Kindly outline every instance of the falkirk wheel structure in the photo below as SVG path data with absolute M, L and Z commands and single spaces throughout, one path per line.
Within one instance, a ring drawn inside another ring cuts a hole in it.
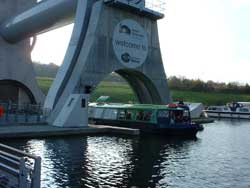
M 165 73 L 162 61 L 158 35 L 157 20 L 163 18 L 163 14 L 145 7 L 145 0 L 46 0 L 38 2 L 35 0 L 1 0 L 0 5 L 0 98 L 5 96 L 1 94 L 4 87 L 9 89 L 18 90 L 18 94 L 12 97 L 21 102 L 27 100 L 33 103 L 45 102 L 43 107 L 51 111 L 48 121 L 51 124 L 58 126 L 83 126 L 87 125 L 88 114 L 87 109 L 90 94 L 103 79 L 110 73 L 115 72 L 124 78 L 130 85 L 137 97 L 140 103 L 149 104 L 166 104 L 171 101 Z M 32 44 L 30 44 L 30 38 L 36 35 L 68 24 L 74 22 L 74 27 L 67 51 L 63 62 L 49 91 L 45 100 L 36 83 L 35 78 L 31 64 L 30 55 Z

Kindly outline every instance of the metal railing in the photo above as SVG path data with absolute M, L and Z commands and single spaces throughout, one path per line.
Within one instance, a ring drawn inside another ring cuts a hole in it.
M 104 0 L 105 3 L 120 3 L 129 5 L 134 6 L 140 8 L 144 7 L 148 9 L 149 10 L 163 14 L 164 14 L 166 4 L 166 0 Z
M 20 123 L 45 123 L 50 113 L 50 111 L 46 109 L 44 109 L 42 105 L 26 104 L 22 104 L 4 103 L 0 103 L 0 108 L 1 106 L 4 110 L 4 113 L 2 117 L 0 117 L 0 124 Z
M 9 188 L 40 188 L 41 184 L 41 158 L 21 151 L 11 147 L 1 144 L 0 145 L 0 187 Z
M 145 3 L 145 7 L 151 10 L 164 14 L 166 7 L 166 0 L 146 0 Z

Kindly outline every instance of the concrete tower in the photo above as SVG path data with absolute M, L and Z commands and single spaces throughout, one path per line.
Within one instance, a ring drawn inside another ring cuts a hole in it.
M 14 46 L 3 41 L 3 48 L 12 48 L 17 49 L 15 53 L 20 55 L 25 61 L 18 61 L 15 55 L 15 62 L 6 63 L 10 54 L 3 52 L 3 56 L 7 56 L 4 60 L 3 66 L 4 70 L 0 70 L 1 74 L 5 74 L 2 79 L 10 78 L 26 86 L 35 97 L 39 98 L 39 93 L 36 87 L 33 76 L 28 76 L 27 71 L 32 69 L 28 67 L 22 68 L 27 61 L 30 54 L 28 41 L 22 39 L 30 37 L 37 33 L 45 32 L 49 30 L 69 23 L 74 20 L 75 23 L 70 42 L 62 65 L 59 70 L 46 98 L 44 107 L 51 110 L 51 114 L 49 119 L 49 123 L 59 126 L 78 126 L 87 125 L 88 118 L 87 109 L 89 96 L 100 82 L 110 73 L 116 72 L 128 81 L 141 103 L 150 104 L 166 104 L 170 102 L 170 97 L 165 73 L 161 57 L 161 53 L 158 33 L 157 20 L 163 17 L 163 15 L 150 9 L 146 8 L 144 0 L 48 0 L 38 3 L 32 8 L 4 21 L 1 25 L 0 29 L 0 33 L 6 41 L 15 43 Z M 21 73 L 16 73 L 12 66 L 16 67 L 21 70 Z M 8 49 L 4 51 L 13 51 L 13 49 Z M 9 1 L 4 1 L 7 5 Z
M 32 64 L 31 59 L 31 55 L 32 45 L 29 38 L 14 44 L 9 43 L 3 39 L 0 34 L 0 102 L 10 101 L 14 103 L 43 103 L 44 99 L 44 96 L 41 91 L 38 87 L 36 82 Z M 36 4 L 36 0 L 0 0 L 0 24 L 5 20 L 25 10 L 30 8 Z
M 108 0 L 104 1 L 88 1 L 90 5 L 85 5 L 88 9 L 84 15 L 84 19 L 76 16 L 75 26 L 70 44 L 75 44 L 76 37 L 75 33 L 81 33 L 84 38 L 79 39 L 80 43 L 79 49 L 75 50 L 76 59 L 71 59 L 71 64 L 67 59 L 61 67 L 45 101 L 45 106 L 53 111 L 50 120 L 51 124 L 66 126 L 73 122 L 79 117 L 83 117 L 84 112 L 78 111 L 82 103 L 80 98 L 87 99 L 83 101 L 88 101 L 88 96 L 106 76 L 114 71 L 127 80 L 137 96 L 140 102 L 146 104 L 166 104 L 170 102 L 170 97 L 165 73 L 161 56 L 157 24 L 157 19 L 162 18 L 163 15 L 148 9 L 144 5 L 144 1 Z M 68 117 L 64 115 L 70 112 L 72 113 Z M 69 48 L 69 55 L 73 50 Z M 87 21 L 87 27 L 83 24 Z M 76 94 L 79 94 L 78 98 Z

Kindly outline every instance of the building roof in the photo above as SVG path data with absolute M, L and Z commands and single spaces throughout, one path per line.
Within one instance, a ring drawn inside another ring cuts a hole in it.
M 181 107 L 171 108 L 166 105 L 162 105 L 146 104 L 131 104 L 113 103 L 108 103 L 110 104 L 104 103 L 100 104 L 96 103 L 90 103 L 90 107 L 102 108 L 115 109 L 128 109 L 151 110 L 183 110 L 183 108 Z

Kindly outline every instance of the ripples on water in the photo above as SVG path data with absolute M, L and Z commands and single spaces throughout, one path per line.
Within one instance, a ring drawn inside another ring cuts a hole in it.
M 91 137 L 70 137 L 62 139 L 20 140 L 4 141 L 6 143 L 42 157 L 42 188 L 65 188 L 102 187 L 106 188 L 115 187 L 178 187 L 182 188 L 225 187 L 232 188 L 230 187 L 250 188 L 250 122 L 242 122 L 220 121 L 205 126 L 205 130 L 197 135 L 197 139 L 191 140 L 161 138 L 153 136 L 127 137 L 111 137 L 107 136 Z

